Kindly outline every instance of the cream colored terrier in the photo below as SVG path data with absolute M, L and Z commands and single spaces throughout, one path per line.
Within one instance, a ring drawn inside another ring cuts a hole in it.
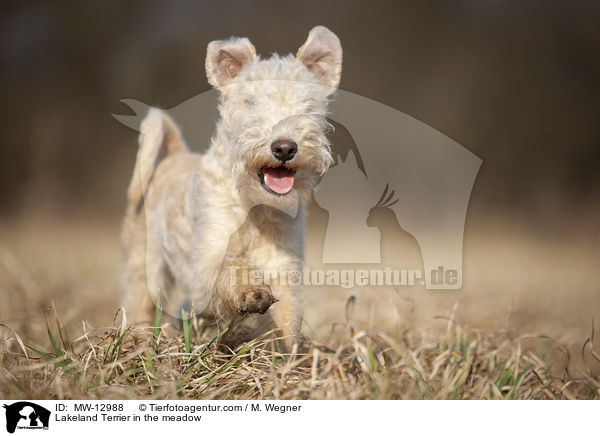
M 210 147 L 204 155 L 189 151 L 177 126 L 164 112 L 152 108 L 141 126 L 140 145 L 133 177 L 128 190 L 128 204 L 122 230 L 123 269 L 122 274 L 123 304 L 130 318 L 140 321 L 151 321 L 159 295 L 163 310 L 181 318 L 181 307 L 191 302 L 194 312 L 207 319 L 232 325 L 243 318 L 246 331 L 255 336 L 261 330 L 276 328 L 290 346 L 299 334 L 301 314 L 299 286 L 266 277 L 258 284 L 248 283 L 247 276 L 261 277 L 264 270 L 302 270 L 306 205 L 319 178 L 333 162 L 326 133 L 328 125 L 326 119 L 328 100 L 339 84 L 343 51 L 337 36 L 325 27 L 317 26 L 310 31 L 308 39 L 295 56 L 275 56 L 260 60 L 248 38 L 238 38 L 211 42 L 207 47 L 206 70 L 209 83 L 220 91 L 220 115 Z

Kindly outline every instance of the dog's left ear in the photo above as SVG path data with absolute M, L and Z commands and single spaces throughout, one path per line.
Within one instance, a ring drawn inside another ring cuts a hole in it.
M 224 86 L 239 73 L 246 64 L 256 61 L 256 50 L 252 43 L 246 38 L 232 38 L 228 40 L 213 41 L 208 44 L 206 61 L 205 66 L 208 80 L 211 85 L 218 89 Z
M 326 85 L 332 88 L 332 92 L 339 84 L 341 76 L 342 60 L 342 49 L 341 44 L 337 36 L 331 31 L 323 26 L 315 26 L 309 33 L 307 40 L 299 49 L 296 57 L 322 82 Z

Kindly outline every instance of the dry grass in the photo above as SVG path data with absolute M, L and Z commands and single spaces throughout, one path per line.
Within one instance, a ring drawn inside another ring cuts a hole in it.
M 129 328 L 122 318 L 118 326 L 88 330 L 83 323 L 84 334 L 71 341 L 66 339 L 59 318 L 48 311 L 46 323 L 48 340 L 44 347 L 26 344 L 14 330 L 3 337 L 0 347 L 0 394 L 3 398 L 58 399 L 154 398 L 163 399 L 432 399 L 600 399 L 600 378 L 589 371 L 553 376 L 544 359 L 531 350 L 524 350 L 523 341 L 528 337 L 512 337 L 504 332 L 493 334 L 463 329 L 448 318 L 446 331 L 434 342 L 427 341 L 410 331 L 396 338 L 354 330 L 349 299 L 349 319 L 343 327 L 344 333 L 335 343 L 324 345 L 308 341 L 290 354 L 280 354 L 272 339 L 260 338 L 232 350 L 224 350 L 218 346 L 218 337 L 209 335 L 198 320 L 189 324 L 189 334 L 164 335 L 165 327 Z M 600 361 L 591 337 L 587 345 Z
M 588 317 L 580 322 L 587 328 L 579 343 L 553 340 L 542 334 L 526 335 L 509 322 L 466 327 L 459 310 L 439 311 L 447 316 L 427 316 L 436 327 L 432 328 L 422 319 L 410 319 L 410 314 L 399 313 L 400 300 L 387 299 L 371 291 L 337 302 L 315 292 L 306 299 L 319 299 L 327 304 L 307 305 L 309 326 L 303 330 L 309 338 L 290 354 L 281 354 L 268 335 L 233 350 L 219 348 L 215 332 L 195 319 L 181 331 L 157 320 L 156 325 L 131 328 L 116 309 L 116 229 L 91 237 L 89 229 L 68 227 L 61 232 L 23 230 L 4 233 L 4 246 L 0 251 L 0 288 L 3 298 L 0 313 L 0 397 L 7 399 L 113 399 L 117 398 L 206 399 L 600 399 L 600 350 Z M 521 310 L 542 326 L 544 318 L 523 306 Z M 581 307 L 594 303 L 598 295 L 584 293 Z M 395 310 L 394 322 L 387 322 L 381 307 Z M 478 298 L 491 307 L 494 300 L 479 293 Z M 428 304 L 416 298 L 417 310 Z M 558 317 L 545 324 L 561 326 Z M 573 319 L 570 307 L 563 319 Z

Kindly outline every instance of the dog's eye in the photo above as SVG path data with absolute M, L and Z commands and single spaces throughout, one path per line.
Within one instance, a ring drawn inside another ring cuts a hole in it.
M 250 107 L 252 107 L 256 105 L 256 100 L 253 98 L 246 98 L 245 100 L 245 104 Z

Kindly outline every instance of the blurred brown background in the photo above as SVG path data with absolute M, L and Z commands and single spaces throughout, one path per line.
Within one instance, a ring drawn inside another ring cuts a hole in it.
M 465 238 L 465 290 L 442 295 L 428 292 L 426 299 L 443 302 L 445 310 L 459 299 L 466 308 L 476 300 L 474 314 L 502 321 L 511 303 L 523 309 L 522 324 L 548 331 L 589 332 L 592 316 L 600 317 L 600 170 L 600 26 L 600 3 L 585 1 L 437 1 L 421 2 L 264 1 L 176 2 L 12 2 L 2 7 L 0 46 L 2 96 L 0 140 L 0 239 L 15 264 L 1 283 L 9 300 L 19 295 L 19 274 L 29 274 L 41 291 L 38 296 L 40 304 L 74 295 L 90 295 L 81 308 L 89 314 L 107 298 L 114 303 L 119 221 L 136 151 L 136 133 L 113 120 L 111 113 L 130 113 L 119 100 L 128 97 L 167 109 L 209 88 L 204 71 L 205 48 L 209 41 L 235 35 L 249 37 L 261 54 L 295 52 L 315 24 L 325 24 L 340 37 L 345 52 L 341 88 L 372 98 L 413 116 L 449 136 L 484 160 L 471 199 Z M 11 316 L 20 316 L 15 302 Z

